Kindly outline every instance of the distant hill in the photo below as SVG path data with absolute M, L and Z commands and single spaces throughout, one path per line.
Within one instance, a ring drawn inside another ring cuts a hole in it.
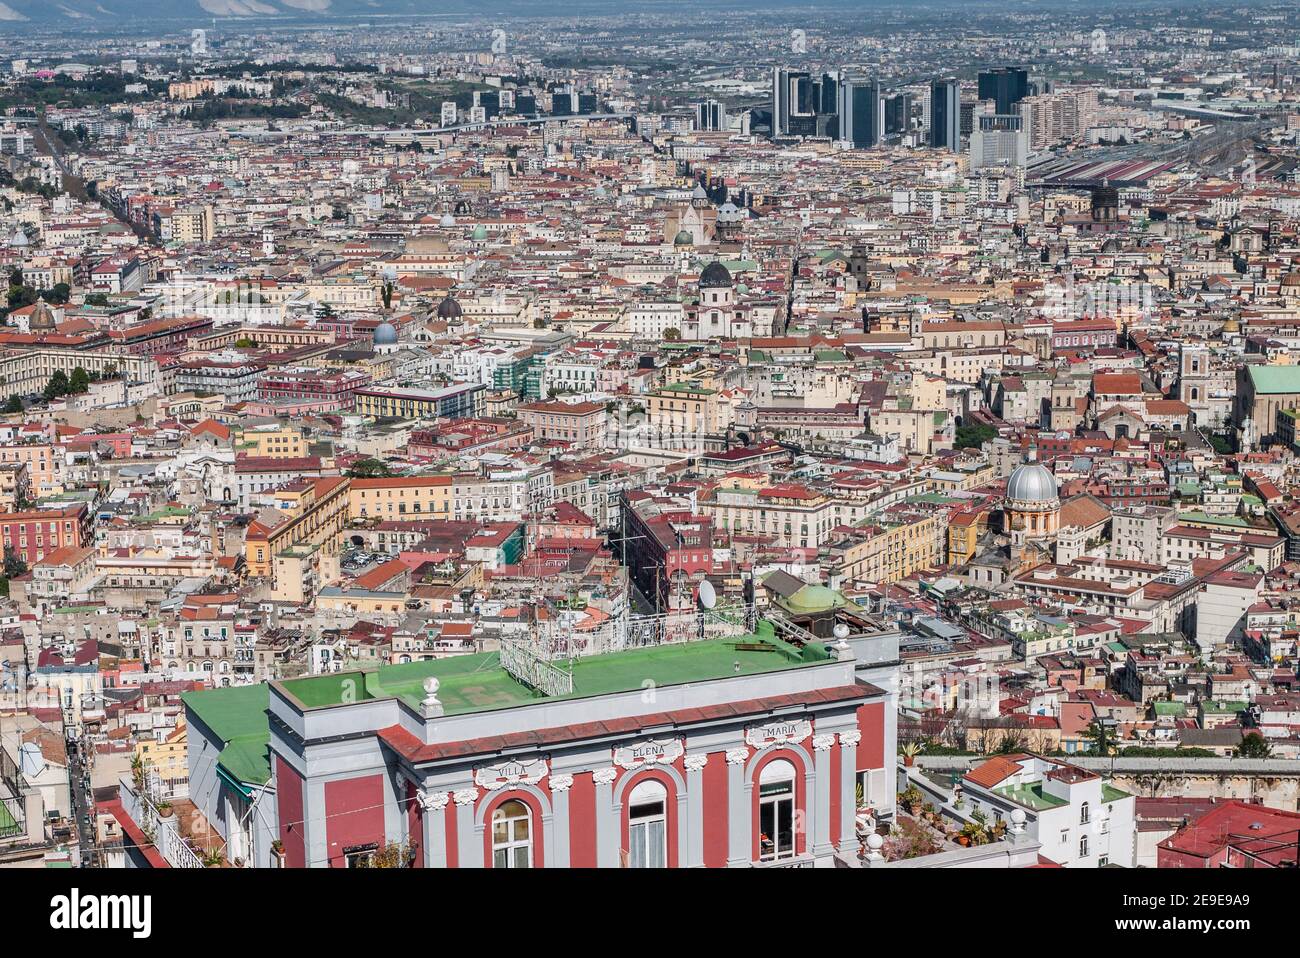
M 272 21 L 277 20 L 327 19 L 342 17 L 430 14 L 469 9 L 470 4 L 427 0 L 0 0 L 0 23 L 62 24 L 107 27 L 147 21 L 202 24 L 216 18 L 233 17 Z

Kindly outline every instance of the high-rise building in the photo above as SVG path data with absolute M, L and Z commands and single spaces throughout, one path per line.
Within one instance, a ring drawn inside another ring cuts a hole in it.
M 878 145 L 882 135 L 882 115 L 879 82 L 857 79 L 842 79 L 839 85 L 838 106 L 838 139 L 852 144 L 854 148 L 870 148 Z
M 490 120 L 499 116 L 501 112 L 500 105 L 500 95 L 498 91 L 474 91 L 474 106 L 479 106 L 483 108 L 486 120 Z
M 970 169 L 975 170 L 993 166 L 1023 167 L 1027 163 L 1028 149 L 1028 138 L 1019 115 L 1005 115 L 976 112 L 975 123 L 970 139 Z
M 799 136 L 814 136 L 825 132 L 825 117 L 834 113 L 833 109 L 828 113 L 819 110 L 825 104 L 823 89 L 827 77 L 814 78 L 806 71 L 794 71 L 780 66 L 773 69 L 772 122 L 772 135 L 776 137 Z M 819 130 L 819 112 L 823 119 L 820 125 L 823 129 Z
M 885 99 L 883 107 L 884 123 L 884 133 L 888 136 L 907 132 L 909 128 L 912 102 L 911 93 L 900 93 Z
M 948 149 L 956 153 L 960 148 L 960 85 L 958 80 L 954 78 L 934 80 L 931 85 L 930 110 L 930 126 L 929 145 L 934 148 Z
M 980 100 L 994 100 L 996 114 L 1008 115 L 1014 112 L 1014 106 L 1030 93 L 1027 70 L 1011 67 L 1007 67 L 979 73 L 978 78 L 978 96 Z
M 695 129 L 705 131 L 718 131 L 727 129 L 727 115 L 725 107 L 720 101 L 712 99 L 695 103 Z

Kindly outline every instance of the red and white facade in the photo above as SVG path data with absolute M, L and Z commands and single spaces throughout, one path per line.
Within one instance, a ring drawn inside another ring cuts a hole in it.
M 426 718 L 401 699 L 389 698 L 311 708 L 297 701 L 287 685 L 272 683 L 270 694 L 272 783 L 278 834 L 285 867 L 348 867 L 389 842 L 406 843 L 415 867 L 731 867 L 834 864 L 835 855 L 855 856 L 855 788 L 863 776 L 885 776 L 888 692 L 858 679 L 851 656 L 811 666 L 583 698 L 548 700 L 484 712 Z

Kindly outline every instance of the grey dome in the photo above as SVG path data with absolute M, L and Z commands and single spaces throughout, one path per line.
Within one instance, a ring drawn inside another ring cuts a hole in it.
M 395 326 L 388 322 L 383 322 L 376 327 L 373 336 L 373 341 L 374 345 L 395 345 L 398 341 L 398 332 Z
M 1052 473 L 1036 460 L 1021 465 L 1012 472 L 1007 485 L 1007 498 L 1018 502 L 1035 503 L 1048 503 L 1057 501 L 1058 497 L 1056 481 Z
M 454 217 L 449 213 L 444 213 L 440 221 L 440 228 L 453 228 L 457 225 Z
M 446 320 L 459 318 L 463 315 L 463 311 L 459 304 L 450 293 L 439 304 L 437 308 L 436 314 L 438 318 Z
M 700 275 L 699 284 L 700 288 L 720 288 L 731 287 L 733 283 L 732 276 L 724 265 L 719 261 L 715 261 L 708 264 Z

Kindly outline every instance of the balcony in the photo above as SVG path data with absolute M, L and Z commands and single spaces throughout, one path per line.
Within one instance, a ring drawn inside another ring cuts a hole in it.
M 751 867 L 756 868 L 810 868 L 815 867 L 815 857 L 811 854 L 805 854 L 799 856 L 768 861 L 754 862 Z
M 211 829 L 202 813 L 187 799 L 179 798 L 172 802 L 161 803 L 170 814 L 164 814 L 149 796 L 137 791 L 131 782 L 124 778 L 119 780 L 119 795 L 124 811 L 136 824 L 172 868 L 200 868 L 225 865 L 224 852 L 225 844 L 221 836 Z
M 20 798 L 2 798 L 0 802 L 0 839 L 7 839 L 22 836 L 26 834 L 24 801 Z

